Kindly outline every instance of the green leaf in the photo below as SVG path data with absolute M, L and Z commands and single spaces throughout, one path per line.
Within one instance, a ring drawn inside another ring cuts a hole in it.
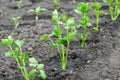
M 55 22 L 59 22 L 59 18 L 57 10 L 54 10 L 52 13 L 52 21 Z
M 65 38 L 67 41 L 71 41 L 75 36 L 77 32 L 76 29 L 74 32 L 70 32 Z
M 53 34 L 58 37 L 59 36 L 62 34 L 62 30 L 57 26 L 54 26 L 54 29 Z
M 33 57 L 31 58 L 29 58 L 29 63 L 30 61 L 29 65 L 32 67 L 36 67 L 38 64 L 37 60 Z
M 22 40 L 16 40 L 15 43 L 18 47 L 21 47 L 24 43 L 25 40 L 24 39 Z
M 14 40 L 15 39 L 11 36 L 8 36 L 8 39 L 2 39 L 0 43 L 1 45 L 6 46 L 12 45 L 12 44 Z
M 93 8 L 97 10 L 99 10 L 102 6 L 100 2 L 93 2 L 92 5 Z
M 18 55 L 19 52 L 19 48 L 16 47 L 13 51 L 13 55 Z
M 40 41 L 42 41 L 48 38 L 49 35 L 47 34 L 45 34 L 40 37 Z
M 109 3 L 109 4 L 113 2 L 113 0 L 103 0 L 104 2 Z
M 37 75 L 37 70 L 36 69 L 32 69 L 29 73 L 29 77 L 31 78 L 35 78 Z
M 66 23 L 65 28 L 65 29 L 69 29 L 70 27 L 75 26 L 75 22 L 74 18 L 69 18 Z
M 37 7 L 35 10 L 36 14 L 39 14 L 40 10 L 40 7 Z
M 55 41 L 57 42 L 55 43 L 60 44 L 65 44 L 63 43 L 67 42 L 67 40 L 63 38 Z
M 13 57 L 13 55 L 11 51 L 9 51 L 5 53 L 5 56 L 8 57 Z
M 77 6 L 77 8 L 75 10 L 76 13 L 81 13 L 85 14 L 89 12 L 90 11 L 90 7 L 89 7 L 88 3 L 80 2 Z
M 81 14 L 81 11 L 77 9 L 74 9 L 74 12 L 78 14 Z
M 38 64 L 37 67 L 38 70 L 40 70 L 44 69 L 44 64 Z
M 40 71 L 41 74 L 40 75 L 42 79 L 46 79 L 47 75 L 46 77 L 45 71 L 41 70 Z
M 64 22 L 66 22 L 68 18 L 66 14 L 60 14 L 60 15 Z
M 30 52 L 26 51 L 25 53 L 24 51 L 22 55 L 21 53 L 21 59 L 25 61 L 27 57 Z

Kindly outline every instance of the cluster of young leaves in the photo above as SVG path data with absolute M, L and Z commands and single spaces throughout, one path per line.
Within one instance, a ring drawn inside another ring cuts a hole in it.
M 29 73 L 29 77 L 31 78 L 35 78 L 34 79 L 39 77 L 39 76 L 44 80 L 46 79 L 46 74 L 44 70 L 44 64 L 39 64 L 37 60 L 36 59 L 32 57 L 33 58 L 29 58 L 29 66 L 33 68 Z M 37 78 L 36 80 L 38 80 Z
M 9 48 L 9 52 L 8 50 L 5 54 L 5 56 L 14 58 L 16 60 L 18 68 L 22 74 L 23 76 L 26 80 L 30 80 L 31 74 L 31 73 L 32 72 L 28 73 L 26 65 L 27 60 L 28 60 L 28 56 L 29 52 L 28 51 L 24 51 L 23 53 L 22 47 L 24 43 L 24 39 L 22 40 L 15 40 L 12 36 L 8 36 L 8 38 L 6 39 L 2 39 L 0 43 L 1 45 Z M 43 77 L 42 75 L 41 77 L 45 79 L 44 75 Z M 31 59 L 32 58 L 29 59 L 30 61 Z M 40 63 L 39 65 L 41 65 Z M 43 67 L 42 68 L 43 70 Z M 45 73 L 44 74 L 45 76 Z
M 100 2 L 93 2 L 92 5 L 93 8 L 96 16 L 96 25 L 93 29 L 96 31 L 98 31 L 99 25 L 99 16 L 102 12 L 100 9 L 102 6 Z
M 113 21 L 117 19 L 120 14 L 120 1 L 118 0 L 104 0 L 104 2 L 106 2 L 108 4 L 111 17 L 111 18 Z
M 82 26 L 83 28 L 84 29 L 82 34 L 81 35 L 81 41 L 82 39 L 81 47 L 84 48 L 85 43 L 87 35 L 87 27 L 91 26 L 91 23 L 88 21 L 90 20 L 88 16 L 87 15 L 90 10 L 90 8 L 88 4 L 89 3 L 80 2 L 77 6 L 77 8 L 75 10 L 76 13 L 81 14 L 82 19 L 79 21 L 79 25 L 77 26 L 78 28 Z
M 47 9 L 39 7 L 34 8 L 36 9 L 31 9 L 27 11 L 30 12 L 34 12 L 35 14 L 35 19 L 38 20 L 40 12 L 42 11 L 46 11 Z
M 70 42 L 73 40 L 77 32 L 75 25 L 75 22 L 73 17 L 69 18 L 64 14 L 60 14 L 60 17 L 57 10 L 54 10 L 52 14 L 52 21 L 57 24 L 55 25 L 52 33 L 50 34 L 45 34 L 39 38 L 41 39 L 39 40 L 43 40 L 42 41 L 48 38 L 49 38 L 52 43 L 52 45 L 53 45 L 57 48 L 58 52 L 60 55 L 61 65 L 63 70 L 64 70 L 66 69 L 68 56 Z M 52 40 L 51 38 L 52 36 L 56 36 L 57 39 L 56 40 Z M 63 32 L 64 31 L 67 33 L 63 34 Z M 68 46 L 65 46 L 65 42 L 67 45 Z
M 19 24 L 18 20 L 22 18 L 19 16 L 15 17 L 14 17 L 11 19 L 14 23 L 14 27 L 16 30 Z

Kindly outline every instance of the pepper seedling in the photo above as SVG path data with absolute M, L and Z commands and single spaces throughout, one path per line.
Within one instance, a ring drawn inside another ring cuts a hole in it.
M 58 10 L 59 8 L 59 0 L 52 0 L 55 5 L 55 9 Z
M 88 4 L 88 3 L 87 3 L 82 2 L 78 3 L 77 7 L 74 11 L 77 13 L 82 15 L 82 17 L 81 15 L 82 19 L 83 20 L 79 21 L 79 25 L 77 27 L 79 28 L 81 25 L 83 28 L 84 29 L 82 34 L 81 35 L 82 42 L 81 47 L 84 48 L 85 43 L 87 35 L 87 27 L 91 26 L 91 23 L 89 21 L 89 16 L 88 18 L 87 14 L 90 10 L 90 8 Z
M 22 19 L 21 18 L 20 16 L 16 16 L 18 17 L 14 17 L 11 19 L 14 23 L 14 27 L 16 30 L 19 24 L 18 20 Z
M 34 8 L 36 9 L 31 9 L 27 11 L 30 12 L 34 12 L 35 14 L 35 19 L 38 20 L 40 12 L 42 11 L 46 11 L 47 9 L 39 7 Z
M 93 8 L 96 16 L 96 25 L 93 29 L 96 31 L 98 31 L 99 25 L 99 17 L 102 12 L 100 9 L 101 7 L 101 3 L 99 2 L 93 2 L 92 5 Z
M 26 62 L 28 61 L 28 56 L 29 52 L 28 51 L 24 51 L 23 53 L 22 47 L 24 43 L 24 39 L 22 40 L 15 40 L 12 36 L 8 36 L 8 38 L 6 39 L 2 39 L 0 43 L 2 46 L 8 47 L 9 51 L 5 53 L 5 56 L 14 58 L 16 60 L 18 68 L 22 74 L 25 79 L 26 80 L 30 80 L 31 76 L 31 73 L 32 69 L 29 73 L 26 66 Z M 45 73 L 43 69 L 43 67 L 44 69 L 43 64 L 39 64 L 38 63 L 38 67 L 36 69 L 41 67 L 41 65 L 43 66 L 42 67 L 40 71 L 41 74 L 40 74 L 43 79 L 45 79 L 46 78 Z M 29 58 L 30 64 L 32 67 L 32 61 L 30 61 L 34 59 L 35 60 L 34 58 L 33 58 Z M 37 75 L 35 74 L 34 74 L 35 76 Z
M 77 32 L 75 25 L 75 22 L 73 17 L 69 18 L 64 14 L 61 14 L 59 15 L 57 10 L 54 10 L 52 14 L 52 21 L 57 25 L 55 25 L 52 33 L 50 34 L 45 34 L 39 38 L 41 39 L 39 40 L 43 40 L 42 41 L 48 38 L 51 42 L 53 46 L 55 46 L 57 49 L 60 56 L 61 65 L 63 70 L 65 70 L 67 65 L 68 56 L 70 43 L 74 38 Z M 57 39 L 56 40 L 52 40 L 51 36 L 52 38 L 52 36 L 56 36 Z M 63 34 L 63 32 L 64 31 L 67 33 Z M 65 45 L 66 42 L 66 47 Z
M 109 7 L 109 11 L 111 16 L 111 18 L 113 21 L 117 19 L 120 14 L 120 1 L 118 0 L 105 0 L 103 1 L 107 3 Z

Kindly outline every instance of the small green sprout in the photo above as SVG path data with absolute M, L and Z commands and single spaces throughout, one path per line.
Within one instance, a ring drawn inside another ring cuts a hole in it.
M 22 6 L 23 1 L 21 0 L 19 0 L 17 6 L 19 8 L 23 7 Z
M 92 28 L 96 31 L 98 31 L 99 25 L 99 15 L 103 12 L 99 9 L 101 8 L 101 3 L 99 2 L 93 2 L 92 5 L 93 8 L 96 16 L 96 27 Z
M 111 16 L 111 18 L 113 21 L 117 19 L 120 14 L 120 1 L 118 0 L 105 0 L 103 1 L 107 3 L 109 7 L 109 11 Z
M 14 27 L 16 30 L 19 24 L 18 20 L 22 18 L 20 16 L 16 16 L 18 17 L 15 17 L 11 19 L 14 23 Z
M 52 0 L 55 5 L 55 9 L 58 10 L 59 8 L 59 1 L 61 0 Z
M 75 10 L 76 13 L 81 14 L 82 14 L 82 19 L 83 20 L 79 21 L 78 29 L 81 25 L 84 29 L 83 32 L 81 35 L 82 42 L 81 47 L 84 48 L 85 43 L 87 35 L 87 27 L 91 26 L 91 23 L 89 21 L 89 16 L 88 18 L 87 14 L 90 10 L 90 8 L 88 4 L 89 3 L 80 2 L 77 6 L 77 8 Z
M 60 56 L 61 64 L 63 70 L 65 70 L 67 65 L 68 56 L 70 43 L 74 38 L 76 36 L 77 30 L 76 32 L 75 22 L 73 17 L 69 18 L 64 14 L 61 14 L 60 17 L 57 10 L 54 10 L 52 14 L 52 21 L 57 24 L 55 25 L 52 33 L 50 34 L 45 34 L 39 38 L 41 39 L 39 40 L 43 40 L 42 41 L 48 38 L 51 42 L 53 47 L 54 45 L 57 49 Z M 58 38 L 56 40 L 52 40 L 52 38 L 50 37 L 55 36 Z M 65 47 L 64 43 L 65 44 L 66 42 L 67 46 Z M 64 31 L 67 33 L 63 34 L 63 32 Z
M 46 11 L 47 9 L 39 7 L 34 8 L 36 9 L 31 9 L 27 11 L 30 12 L 34 12 L 35 14 L 35 19 L 38 20 L 40 12 L 42 11 Z
M 34 78 L 37 77 L 38 78 L 39 76 L 44 80 L 46 79 L 46 74 L 44 70 L 44 64 L 39 64 L 38 61 L 33 57 L 32 58 L 29 58 L 29 65 L 30 67 L 34 68 L 29 72 L 29 75 L 31 78 Z M 40 74 L 40 75 L 39 75 Z M 38 75 L 38 76 L 37 75 Z M 37 80 L 38 80 L 38 79 Z
M 0 43 L 2 46 L 8 47 L 9 51 L 5 53 L 5 56 L 14 58 L 16 60 L 18 68 L 22 74 L 25 79 L 26 80 L 30 80 L 31 76 L 31 72 L 28 73 L 27 66 L 26 68 L 26 63 L 28 60 L 28 56 L 29 52 L 28 51 L 24 51 L 23 53 L 22 47 L 24 43 L 25 40 L 24 39 L 22 40 L 15 40 L 12 36 L 8 36 L 8 38 L 6 39 L 2 39 Z M 46 77 L 45 73 L 43 69 L 44 68 L 43 64 L 38 64 L 37 66 L 38 67 L 34 69 L 38 69 L 39 67 L 40 74 L 43 79 L 47 78 Z M 30 63 L 31 67 L 33 64 L 31 60 L 35 59 L 33 58 L 29 58 Z M 40 66 L 42 65 L 42 67 Z

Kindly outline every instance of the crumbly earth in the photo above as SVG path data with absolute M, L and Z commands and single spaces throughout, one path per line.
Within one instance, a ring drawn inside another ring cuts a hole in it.
M 79 46 L 77 38 L 71 42 L 71 45 L 69 51 L 69 56 L 68 63 L 66 71 L 62 71 L 60 64 L 60 61 L 59 56 L 56 50 L 57 49 L 51 49 L 47 46 L 51 45 L 49 40 L 43 41 L 39 41 L 39 37 L 44 34 L 47 33 L 51 33 L 54 25 L 51 21 L 51 14 L 52 12 L 55 8 L 52 2 L 52 0 L 43 0 L 43 1 L 39 3 L 39 0 L 25 0 L 21 9 L 18 9 L 16 4 L 17 0 L 15 2 L 11 2 L 11 0 L 0 0 L 0 39 L 5 38 L 9 35 L 11 35 L 16 39 L 23 39 L 23 37 L 26 41 L 24 47 L 23 45 L 23 50 L 30 50 L 31 53 L 30 53 L 29 57 L 35 57 L 40 63 L 44 63 L 45 65 L 45 69 L 47 76 L 47 80 L 120 80 L 120 17 L 115 21 L 111 21 L 108 9 L 108 7 L 102 0 L 98 0 L 102 3 L 102 13 L 100 16 L 100 20 L 99 25 L 100 29 L 97 32 L 91 29 L 95 26 L 95 15 L 91 9 L 91 11 L 88 15 L 90 16 L 90 21 L 92 24 L 92 26 L 88 28 L 87 34 L 87 38 L 85 48 L 82 48 Z M 0 80 L 24 80 L 24 79 L 18 69 L 15 60 L 7 57 L 5 57 L 4 53 L 8 50 L 4 47 L 0 46 Z M 82 1 L 91 3 L 91 2 L 95 0 L 78 0 L 74 3 L 70 0 L 60 0 L 60 6 L 59 13 L 64 13 L 68 15 L 70 17 L 75 17 L 76 22 L 80 19 L 80 15 L 76 14 L 74 11 L 78 2 Z M 40 6 L 45 8 L 48 10 L 45 12 L 41 12 L 38 20 L 35 20 L 34 16 L 36 16 L 32 13 L 30 13 L 26 12 L 30 9 L 38 6 Z M 15 30 L 13 26 L 14 25 L 12 21 L 11 22 L 11 18 L 16 16 L 20 16 L 23 17 L 19 20 L 20 26 Z M 79 33 L 81 33 L 83 29 L 81 28 L 80 27 Z M 38 79 L 41 80 L 41 78 Z

